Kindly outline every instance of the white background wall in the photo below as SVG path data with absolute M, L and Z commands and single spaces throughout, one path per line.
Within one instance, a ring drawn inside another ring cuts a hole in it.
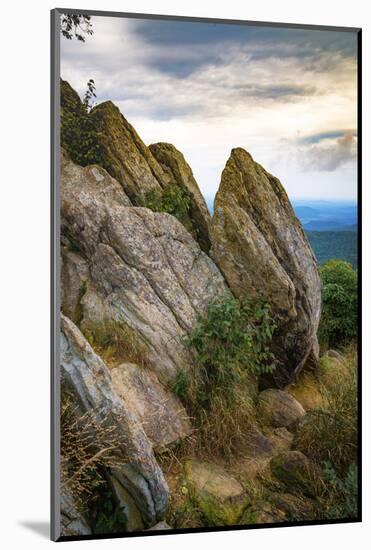
M 1 345 L 0 352 L 0 448 L 0 544 L 4 549 L 21 548 L 34 549 L 53 544 L 48 539 L 49 499 L 49 136 L 49 10 L 57 6 L 50 0 L 7 2 L 0 10 L 1 65 L 0 136 L 2 159 L 0 174 L 0 237 L 1 241 L 0 300 Z M 370 259 L 367 250 L 371 236 L 370 195 L 370 41 L 368 1 L 314 0 L 303 2 L 292 0 L 261 0 L 257 2 L 230 0 L 221 2 L 193 0 L 137 0 L 117 1 L 80 0 L 63 7 L 196 16 L 363 27 L 364 31 L 364 197 L 364 331 L 364 357 L 369 359 L 371 334 L 368 312 L 370 303 Z M 371 366 L 366 358 L 364 362 L 363 390 L 364 396 L 364 524 L 272 529 L 235 532 L 71 543 L 69 547 L 119 548 L 158 550 L 208 547 L 265 548 L 336 549 L 367 548 L 371 539 L 370 516 L 370 420 Z

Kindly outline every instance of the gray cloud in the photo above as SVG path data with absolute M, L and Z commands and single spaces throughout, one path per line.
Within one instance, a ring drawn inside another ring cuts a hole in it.
M 83 96 L 88 78 L 94 78 L 97 88 L 97 102 L 113 100 L 147 143 L 155 141 L 171 141 L 183 151 L 190 163 L 206 195 L 213 194 L 218 186 L 222 169 L 232 147 L 241 145 L 269 170 L 277 174 L 292 192 L 299 188 L 299 181 L 303 182 L 302 194 L 313 187 L 313 170 L 318 184 L 315 192 L 321 194 L 329 184 L 340 197 L 338 182 L 344 172 L 342 192 L 354 179 L 352 172 L 355 146 L 352 138 L 342 139 L 348 132 L 338 128 L 351 128 L 355 126 L 356 84 L 356 33 L 318 31 L 245 26 L 143 21 L 121 18 L 93 17 L 94 34 L 83 42 L 61 40 L 61 74 Z M 299 128 L 307 128 L 307 137 L 300 137 Z
M 311 145 L 307 150 L 305 150 L 301 160 L 304 169 L 315 169 L 321 171 L 326 171 L 330 172 L 334 171 L 341 166 L 356 159 L 357 153 L 357 140 L 356 135 L 352 132 L 348 132 L 337 138 L 335 142 L 324 139 L 318 144 Z M 330 131 L 327 135 L 333 135 Z
M 213 62 L 218 62 L 219 52 L 233 45 L 249 51 L 251 59 L 262 60 L 270 58 L 277 59 L 291 58 L 300 59 L 307 64 L 311 63 L 314 70 L 319 69 L 319 62 L 324 63 L 323 51 L 342 59 L 356 56 L 357 47 L 356 34 L 351 32 L 328 31 L 260 26 L 243 24 L 180 22 L 133 20 L 133 31 L 145 43 L 153 46 L 153 51 L 148 62 L 159 70 L 182 78 L 208 63 Z M 171 52 L 172 48 L 181 46 L 184 57 L 183 64 L 173 63 L 161 55 L 156 54 L 160 51 L 166 51 Z M 196 49 L 197 55 L 192 55 Z

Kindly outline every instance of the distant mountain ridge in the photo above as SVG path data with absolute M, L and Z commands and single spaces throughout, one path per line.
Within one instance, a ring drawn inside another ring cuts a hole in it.
M 304 205 L 304 201 L 297 202 L 293 199 L 292 203 L 296 214 L 306 231 L 357 231 L 357 204 L 349 202 L 313 200 L 309 200 Z
M 303 224 L 304 229 L 307 231 L 346 231 L 357 232 L 357 224 L 345 225 L 340 223 L 336 221 L 328 220 L 314 220 Z

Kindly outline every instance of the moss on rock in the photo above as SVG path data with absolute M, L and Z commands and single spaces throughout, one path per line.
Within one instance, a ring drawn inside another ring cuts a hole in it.
M 214 464 L 189 460 L 184 465 L 184 474 L 190 497 L 200 510 L 204 516 L 206 524 L 211 526 L 222 525 L 232 525 L 237 524 L 244 510 L 249 503 L 247 495 L 243 487 L 237 479 L 228 474 L 225 470 Z

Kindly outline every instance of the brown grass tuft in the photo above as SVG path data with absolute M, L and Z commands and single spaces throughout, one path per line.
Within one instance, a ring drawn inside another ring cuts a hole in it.
M 132 362 L 143 366 L 146 362 L 146 346 L 135 331 L 126 322 L 104 321 L 99 322 L 84 322 L 81 328 L 83 333 L 93 348 L 102 358 L 108 366 L 113 368 L 124 362 Z
M 344 361 L 332 360 L 325 356 L 322 361 L 320 377 L 321 385 L 321 392 L 324 397 L 325 406 L 320 409 L 309 411 L 303 424 L 297 433 L 294 442 L 295 448 L 301 451 L 314 461 L 319 463 L 330 462 L 339 476 L 345 476 L 351 463 L 357 462 L 357 355 L 355 345 L 350 345 L 344 353 Z
M 94 409 L 81 415 L 77 407 L 73 405 L 72 397 L 66 393 L 62 394 L 61 412 L 61 487 L 72 495 L 79 510 L 85 513 L 96 497 L 98 488 L 107 481 L 102 475 L 102 469 L 110 467 L 120 467 L 125 460 L 122 439 L 117 432 L 117 427 L 109 424 L 105 415 Z

